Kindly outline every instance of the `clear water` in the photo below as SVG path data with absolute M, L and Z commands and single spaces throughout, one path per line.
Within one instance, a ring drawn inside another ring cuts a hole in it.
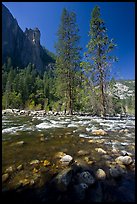
M 59 159 L 55 157 L 57 152 L 63 152 L 72 156 L 76 160 L 80 159 L 86 161 L 86 155 L 80 156 L 78 153 L 79 150 L 85 150 L 89 152 L 88 156 L 90 160 L 95 162 L 95 164 L 101 166 L 105 165 L 108 158 L 112 161 L 119 155 L 121 155 L 123 150 L 124 150 L 132 154 L 133 160 L 135 156 L 134 148 L 135 144 L 135 120 L 104 120 L 100 118 L 87 116 L 65 116 L 67 117 L 59 116 L 31 117 L 29 116 L 19 116 L 7 115 L 2 117 L 2 173 L 4 173 L 5 169 L 13 165 L 17 167 L 18 165 L 23 164 L 25 169 L 19 173 L 14 175 L 5 185 L 8 185 L 12 187 L 21 179 L 22 179 L 29 175 L 31 178 L 32 174 L 32 168 L 29 161 L 37 159 L 41 161 L 42 160 L 47 160 L 51 162 L 51 166 L 46 168 L 50 171 L 47 174 L 47 179 L 50 173 L 51 174 L 59 171 L 60 168 L 58 164 Z M 108 135 L 96 136 L 91 133 L 93 129 L 98 129 L 100 128 L 107 131 Z M 108 157 L 105 157 L 97 152 L 95 148 L 99 147 L 106 151 Z M 129 132 L 127 133 L 119 133 L 119 130 L 127 128 Z M 21 141 L 25 142 L 22 146 L 18 145 L 15 145 L 15 143 Z M 119 150 L 117 155 L 111 151 L 115 149 Z M 41 138 L 45 138 L 42 143 Z

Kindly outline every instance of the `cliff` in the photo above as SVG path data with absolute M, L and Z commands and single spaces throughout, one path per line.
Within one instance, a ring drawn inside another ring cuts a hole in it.
M 29 63 L 31 63 L 35 65 L 37 70 L 40 72 L 44 70 L 46 65 L 50 62 L 51 62 L 55 61 L 46 53 L 45 52 L 40 43 L 40 32 L 38 28 L 32 29 L 27 29 L 27 27 L 24 33 L 19 26 L 17 21 L 12 15 L 8 9 L 2 4 L 2 63 L 6 62 L 8 56 L 9 57 L 11 58 L 14 66 L 26 67 Z

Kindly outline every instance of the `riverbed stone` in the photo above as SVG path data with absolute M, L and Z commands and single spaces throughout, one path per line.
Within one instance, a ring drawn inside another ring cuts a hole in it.
M 30 183 L 30 181 L 29 180 L 25 178 L 25 179 L 20 180 L 19 183 L 23 186 L 29 185 Z
M 9 174 L 7 173 L 6 173 L 2 175 L 2 182 L 6 182 L 9 178 Z
M 29 163 L 31 164 L 29 165 L 38 164 L 41 162 L 39 160 L 33 160 Z
M 20 142 L 16 142 L 15 144 L 21 146 L 25 144 L 25 142 L 23 141 L 18 141 Z
M 95 182 L 95 178 L 87 171 L 82 171 L 84 172 L 80 173 L 78 178 L 79 182 L 80 183 L 84 183 L 88 185 L 88 186 L 94 184 Z
M 44 160 L 44 161 L 43 165 L 46 166 L 50 166 L 51 164 L 48 160 Z
M 89 151 L 85 150 L 79 150 L 77 154 L 80 156 L 90 155 L 89 154 L 91 153 Z
M 109 169 L 109 171 L 110 175 L 114 178 L 117 178 L 122 176 L 122 172 L 121 169 L 116 166 L 112 167 Z
M 66 153 L 62 152 L 58 152 L 55 154 L 55 158 L 61 159 L 62 157 L 66 155 Z
M 68 168 L 63 170 L 54 178 L 54 182 L 57 189 L 62 192 L 67 191 L 68 185 L 70 184 L 72 177 L 72 169 L 70 168 Z
M 70 155 L 67 155 L 63 156 L 60 160 L 60 162 L 64 165 L 69 165 L 73 160 L 73 159 Z
M 107 135 L 107 132 L 102 129 L 98 129 L 100 130 L 92 130 L 92 134 L 95 135 Z
M 131 157 L 129 156 L 120 156 L 118 157 L 114 160 L 118 163 L 120 163 L 126 165 L 130 165 L 132 162 L 133 161 Z
M 128 133 L 130 131 L 127 129 L 123 129 L 119 130 L 119 133 Z
M 101 148 L 95 148 L 95 150 L 99 153 L 104 154 L 108 153 L 106 151 Z
M 12 166 L 8 167 L 5 171 L 5 173 L 12 173 L 16 170 L 15 166 Z
M 106 178 L 106 174 L 104 170 L 102 169 L 98 169 L 96 173 L 96 178 L 100 180 L 105 180 Z
M 19 171 L 23 169 L 23 164 L 19 164 L 21 165 L 17 166 L 17 170 Z

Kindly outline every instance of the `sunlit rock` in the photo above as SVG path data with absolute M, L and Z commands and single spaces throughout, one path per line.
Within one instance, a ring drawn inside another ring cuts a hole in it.
M 106 176 L 106 174 L 104 170 L 102 169 L 98 169 L 96 173 L 96 178 L 101 180 L 105 180 Z

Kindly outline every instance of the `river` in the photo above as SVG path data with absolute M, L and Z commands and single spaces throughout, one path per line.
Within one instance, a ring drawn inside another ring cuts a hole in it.
M 74 160 L 78 162 L 84 162 L 90 165 L 95 169 L 98 167 L 103 168 L 107 171 L 110 163 L 114 161 L 116 157 L 127 154 L 132 156 L 133 162 L 135 164 L 135 120 L 128 118 L 123 120 L 115 118 L 107 119 L 106 120 L 98 117 L 86 116 L 30 116 L 18 115 L 14 116 L 9 114 L 2 116 L 2 173 L 4 174 L 5 170 L 11 166 L 16 167 L 23 164 L 23 170 L 17 172 L 13 172 L 11 177 L 7 181 L 3 183 L 3 189 L 14 189 L 20 180 L 28 177 L 32 179 L 37 172 L 37 168 L 33 168 L 30 164 L 31 160 L 45 161 L 43 160 L 49 161 L 51 165 L 47 166 L 45 171 L 40 169 L 38 171 L 43 173 L 47 172 L 47 176 L 41 179 L 36 185 L 40 187 L 55 173 L 57 173 L 63 168 L 59 166 L 59 160 L 56 156 L 57 152 L 62 152 L 73 157 Z M 104 135 L 93 135 L 91 131 L 102 129 L 108 134 Z M 106 153 L 101 155 L 97 150 L 97 148 L 103 149 Z

